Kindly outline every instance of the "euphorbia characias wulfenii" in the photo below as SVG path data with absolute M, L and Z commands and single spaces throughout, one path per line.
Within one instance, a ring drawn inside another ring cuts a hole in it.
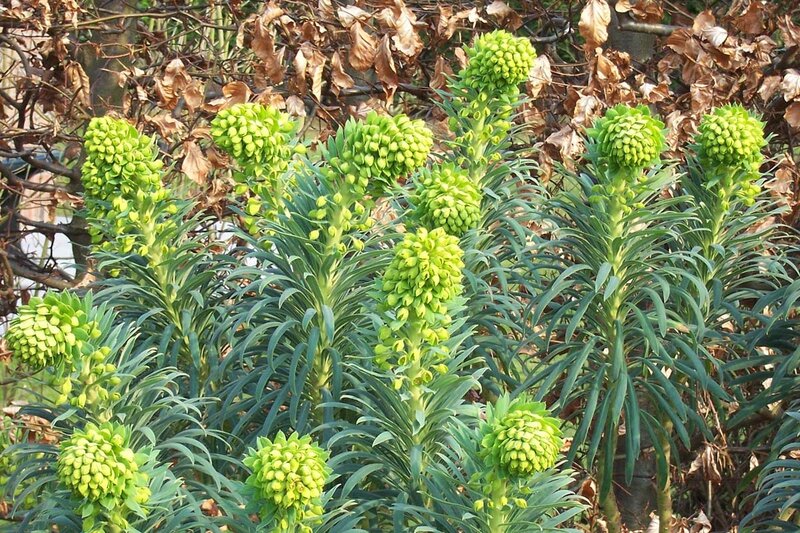
M 331 177 L 334 182 L 344 182 L 352 188 L 353 197 L 357 198 L 367 194 L 377 197 L 393 186 L 399 178 L 405 177 L 424 165 L 433 144 L 433 135 L 422 120 L 412 120 L 407 115 L 384 116 L 372 110 L 363 121 L 349 120 L 328 143 L 326 158 L 332 168 Z
M 699 124 L 699 133 L 695 139 L 701 159 L 710 165 L 726 167 L 751 168 L 751 164 L 760 164 L 763 159 L 761 151 L 766 144 L 763 128 L 764 124 L 743 107 L 739 105 L 728 105 L 714 109 L 711 113 L 704 116 Z
M 548 469 L 554 466 L 563 442 L 561 436 L 560 421 L 550 415 L 543 403 L 529 401 L 523 397 L 511 402 L 507 409 L 500 408 L 490 413 L 481 430 L 482 435 L 480 454 L 487 466 L 500 476 L 512 479 L 523 478 Z
M 465 84 L 476 91 L 492 93 L 500 93 L 515 89 L 518 85 L 526 80 L 530 74 L 536 58 L 536 52 L 528 38 L 517 37 L 504 30 L 497 30 L 482 35 L 475 39 L 473 46 L 466 49 L 468 60 L 467 66 L 460 75 Z
M 602 118 L 596 120 L 592 128 L 587 130 L 587 134 L 595 145 L 596 154 L 599 160 L 613 169 L 622 169 L 630 171 L 638 171 L 657 162 L 665 146 L 664 125 L 660 120 L 652 116 L 648 108 L 643 106 L 632 107 L 620 104 L 609 109 Z
M 470 229 L 477 227 L 481 216 L 481 194 L 477 187 L 471 180 L 468 172 L 451 163 L 444 163 L 423 171 L 416 181 L 416 190 L 412 201 L 415 206 L 415 217 L 426 227 L 430 229 L 441 227 L 451 235 L 460 236 Z
M 297 126 L 288 115 L 272 107 L 268 107 L 258 103 L 243 103 L 221 110 L 211 122 L 211 135 L 217 145 L 227 152 L 244 168 L 258 176 L 269 176 L 283 172 L 287 168 L 292 152 L 292 133 Z
M 740 105 L 727 105 L 716 109 L 704 116 L 699 125 L 699 132 L 695 140 L 700 161 L 708 171 L 709 180 L 707 186 L 718 186 L 725 190 L 721 192 L 724 205 L 729 202 L 728 197 L 732 194 L 737 194 L 747 205 L 752 205 L 760 190 L 759 186 L 752 182 L 759 177 L 759 169 L 763 161 L 763 155 L 761 151 L 766 145 L 763 128 L 764 124 Z M 727 205 L 722 206 L 727 210 Z
M 309 532 L 313 531 L 308 525 L 320 517 L 324 512 L 320 499 L 331 470 L 327 465 L 329 453 L 318 446 L 308 435 L 301 437 L 296 433 L 292 433 L 287 439 L 283 432 L 279 432 L 273 440 L 263 437 L 257 438 L 257 449 L 251 449 L 243 462 L 252 472 L 246 481 L 246 485 L 251 488 L 260 507 L 263 519 L 274 522 L 274 533 Z
M 9 350 L 23 365 L 33 370 L 37 370 L 52 365 L 69 364 L 80 355 L 85 343 L 102 335 L 97 323 L 90 317 L 85 302 L 69 292 L 51 293 L 46 294 L 43 298 L 34 297 L 25 305 L 19 308 L 17 317 L 12 320 L 5 335 Z
M 134 452 L 129 446 L 130 433 L 128 429 L 118 423 L 107 423 L 99 426 L 89 423 L 84 429 L 75 431 L 71 437 L 61 443 L 57 463 L 57 473 L 59 481 L 72 492 L 75 497 L 82 500 L 81 514 L 84 519 L 84 531 L 95 531 L 93 526 L 101 516 L 112 526 L 110 530 L 123 531 L 128 527 L 126 517 L 131 510 L 143 515 L 142 506 L 150 499 L 149 476 L 140 469 L 148 460 L 148 455 Z M 107 530 L 101 527 L 97 531 Z
M 463 253 L 456 237 L 448 234 L 441 228 L 430 230 L 419 228 L 416 233 L 408 233 L 395 249 L 393 258 L 381 282 L 381 289 L 385 296 L 385 305 L 390 309 L 394 309 L 398 320 L 424 320 L 430 323 L 434 322 L 435 315 L 446 315 L 448 304 L 462 292 L 462 283 Z

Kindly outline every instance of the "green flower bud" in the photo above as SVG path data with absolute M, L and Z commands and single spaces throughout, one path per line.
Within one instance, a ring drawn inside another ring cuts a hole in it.
M 61 443 L 57 464 L 57 478 L 77 497 L 93 503 L 110 497 L 119 506 L 123 505 L 128 495 L 142 495 L 141 489 L 147 486 L 148 480 L 147 475 L 139 471 L 147 456 L 135 454 L 128 446 L 129 432 L 125 427 L 115 423 L 107 423 L 100 426 L 89 423 L 84 429 L 75 431 L 71 437 Z
M 465 85 L 480 92 L 497 93 L 502 93 L 515 88 L 527 79 L 531 72 L 536 58 L 536 52 L 528 38 L 519 38 L 504 30 L 497 30 L 480 36 L 474 42 L 473 46 L 466 49 L 468 60 L 467 67 L 461 71 L 460 76 Z
M 763 128 L 764 124 L 740 105 L 728 105 L 714 109 L 711 114 L 706 114 L 702 119 L 699 126 L 699 132 L 695 139 L 700 158 L 706 163 L 714 166 L 744 168 L 750 168 L 754 162 L 760 165 L 763 158 L 761 151 L 766 144 Z
M 267 177 L 280 174 L 287 168 L 293 152 L 292 143 L 295 124 L 289 116 L 272 107 L 268 107 L 257 103 L 243 103 L 221 110 L 212 121 L 210 132 L 214 142 L 230 155 L 245 169 L 256 171 Z
M 470 229 L 477 227 L 481 216 L 481 193 L 471 180 L 467 172 L 451 163 L 446 163 L 425 171 L 417 178 L 415 195 L 412 200 L 416 207 L 415 216 L 426 227 L 431 229 L 438 227 L 444 228 L 451 235 L 460 236 Z
M 14 357 L 30 369 L 37 370 L 51 365 L 70 364 L 81 352 L 86 342 L 99 337 L 101 333 L 98 324 L 90 318 L 87 310 L 89 306 L 84 301 L 68 292 L 48 293 L 42 298 L 34 297 L 25 305 L 19 308 L 17 317 L 12 320 L 5 335 L 8 347 Z
M 587 131 L 587 135 L 595 144 L 599 159 L 613 168 L 638 171 L 656 163 L 665 147 L 664 124 L 659 120 L 651 115 L 649 109 L 643 106 L 633 107 L 620 104 L 609 109 L 602 118 L 596 120 L 592 128 Z
M 274 515 L 277 521 L 287 520 L 284 530 L 289 531 L 289 526 L 298 524 L 303 521 L 317 519 L 323 512 L 319 501 L 331 471 L 326 463 L 330 454 L 311 441 L 310 436 L 299 437 L 295 432 L 288 438 L 280 431 L 273 440 L 263 437 L 257 438 L 257 449 L 250 449 L 243 462 L 253 473 L 246 479 L 246 484 L 255 494 L 257 499 L 262 505 L 264 514 Z
M 455 236 L 449 235 L 440 227 L 429 231 L 421 227 L 416 233 L 406 234 L 404 240 L 396 246 L 393 258 L 381 282 L 381 289 L 384 295 L 383 301 L 387 308 L 393 308 L 399 321 L 409 318 L 422 319 L 432 323 L 435 314 L 446 314 L 448 304 L 463 291 L 461 281 L 463 265 L 463 253 Z
M 356 198 L 369 194 L 376 197 L 381 195 L 399 179 L 407 176 L 425 164 L 433 144 L 433 136 L 422 120 L 412 120 L 405 115 L 383 116 L 372 110 L 363 121 L 349 120 L 329 141 L 326 149 L 325 158 L 344 182 L 352 187 L 351 197 Z
M 498 476 L 513 479 L 524 478 L 552 467 L 557 460 L 562 443 L 560 421 L 550 415 L 543 403 L 528 401 L 522 397 L 509 403 L 507 397 L 496 404 L 496 410 L 489 412 L 487 418 L 481 429 L 480 455 L 488 467 L 492 469 Z

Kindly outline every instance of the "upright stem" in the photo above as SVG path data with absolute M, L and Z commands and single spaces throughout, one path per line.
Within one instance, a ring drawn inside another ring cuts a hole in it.
M 507 528 L 507 515 L 506 511 L 507 495 L 507 482 L 502 479 L 495 479 L 492 483 L 492 490 L 490 499 L 489 520 L 489 531 L 492 533 L 504 533 Z
M 671 456 L 671 450 L 668 435 L 671 433 L 673 425 L 670 420 L 662 420 L 664 430 L 658 432 L 658 437 L 664 456 L 667 467 L 665 473 L 657 468 L 657 488 L 656 486 L 657 509 L 659 520 L 659 533 L 671 533 L 670 525 L 672 518 L 671 481 L 670 479 L 669 468 Z

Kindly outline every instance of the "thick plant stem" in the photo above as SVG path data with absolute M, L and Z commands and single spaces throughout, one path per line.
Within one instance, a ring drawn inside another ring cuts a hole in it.
M 662 472 L 661 469 L 657 469 L 657 511 L 659 519 L 659 533 L 671 533 L 670 525 L 672 518 L 672 509 L 671 486 L 669 467 L 671 456 L 671 450 L 668 436 L 671 431 L 673 426 L 670 420 L 662 421 L 664 428 L 663 432 L 658 432 L 658 436 L 667 466 L 666 472 Z
M 506 515 L 507 493 L 507 485 L 504 479 L 495 479 L 492 484 L 492 491 L 489 503 L 490 507 L 489 514 L 489 530 L 493 533 L 504 533 L 506 529 L 507 516 Z
M 600 494 L 599 505 L 605 517 L 608 533 L 622 533 L 622 519 L 612 481 L 612 485 L 605 494 Z M 607 475 L 613 475 L 613 470 L 614 456 L 608 457 L 601 449 L 598 459 L 598 472 L 607 472 Z M 613 438 L 614 442 L 612 449 L 616 449 L 616 436 L 607 436 L 607 438 Z

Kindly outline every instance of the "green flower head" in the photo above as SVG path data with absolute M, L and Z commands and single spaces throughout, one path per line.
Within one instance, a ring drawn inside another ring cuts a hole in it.
M 695 138 L 699 154 L 703 161 L 713 166 L 750 169 L 759 166 L 763 160 L 762 150 L 766 144 L 763 128 L 764 124 L 740 105 L 728 105 L 714 109 L 711 114 L 706 114 L 702 119 L 699 126 L 699 133 Z
M 137 454 L 129 448 L 129 432 L 125 427 L 115 423 L 108 423 L 98 426 L 90 423 L 82 430 L 78 430 L 68 439 L 61 443 L 57 466 L 57 475 L 60 482 L 68 488 L 75 496 L 91 502 L 101 502 L 109 510 L 123 505 L 128 498 L 132 498 L 140 505 L 149 500 L 148 476 L 139 469 L 147 460 L 146 454 Z
M 397 320 L 420 319 L 433 322 L 434 315 L 446 315 L 448 304 L 462 292 L 462 284 L 463 254 L 457 237 L 448 234 L 441 227 L 429 231 L 420 227 L 416 233 L 408 233 L 400 244 L 396 246 L 393 258 L 381 282 L 381 289 L 385 296 L 384 305 L 390 309 L 395 309 Z
M 415 215 L 426 228 L 442 227 L 451 235 L 460 236 L 470 229 L 476 228 L 480 220 L 482 194 L 471 180 L 467 172 L 451 163 L 445 163 L 424 171 L 416 181 L 416 190 L 412 201 L 416 207 Z
M 12 320 L 5 335 L 8 347 L 16 359 L 32 370 L 37 370 L 51 365 L 68 364 L 81 354 L 84 346 L 88 341 L 98 338 L 101 334 L 98 323 L 90 318 L 86 303 L 68 292 L 48 293 L 42 298 L 34 297 L 25 305 L 19 308 L 17 317 Z
M 607 110 L 602 118 L 596 120 L 592 128 L 586 133 L 596 146 L 597 155 L 612 168 L 631 170 L 640 170 L 657 162 L 665 146 L 664 123 L 652 116 L 648 108 L 644 106 L 632 107 L 623 104 L 619 104 Z
M 84 146 L 86 153 L 86 160 L 82 168 L 82 179 L 87 199 L 107 201 L 119 196 L 128 196 L 140 190 L 151 190 L 161 186 L 160 176 L 161 162 L 155 159 L 155 149 L 153 139 L 138 132 L 135 127 L 125 120 L 105 116 L 91 119 L 84 137 Z
M 326 151 L 326 159 L 331 165 L 330 177 L 343 179 L 351 189 L 355 198 L 368 194 L 378 198 L 399 179 L 407 176 L 424 165 L 433 145 L 433 135 L 422 120 L 412 120 L 407 115 L 384 116 L 372 110 L 363 121 L 349 120 L 329 142 Z
M 492 32 L 483 34 L 476 39 L 472 47 L 466 49 L 468 60 L 467 66 L 460 74 L 461 79 L 467 86 L 480 92 L 501 93 L 514 89 L 528 78 L 533 67 L 536 56 L 536 52 L 528 38 L 515 37 L 510 33 L 504 30 L 497 30 Z
M 219 112 L 211 123 L 211 135 L 215 143 L 233 157 L 241 166 L 257 175 L 274 175 L 282 173 L 287 167 L 293 153 L 292 142 L 296 125 L 288 115 L 274 108 L 255 103 L 244 103 L 234 105 Z
M 522 397 L 510 402 L 505 396 L 489 414 L 487 421 L 482 428 L 482 437 L 480 445 L 480 454 L 487 466 L 493 469 L 498 476 L 514 479 L 529 477 L 535 473 L 547 470 L 555 464 L 562 444 L 560 421 L 552 417 L 543 403 L 531 402 Z
M 257 449 L 251 449 L 243 462 L 252 472 L 245 482 L 255 493 L 262 506 L 264 514 L 274 517 L 279 527 L 274 531 L 305 531 L 299 522 L 316 519 L 324 513 L 320 500 L 331 470 L 326 464 L 330 454 L 318 446 L 308 435 L 301 437 L 295 432 L 288 438 L 280 431 L 273 440 L 263 437 L 257 438 Z

